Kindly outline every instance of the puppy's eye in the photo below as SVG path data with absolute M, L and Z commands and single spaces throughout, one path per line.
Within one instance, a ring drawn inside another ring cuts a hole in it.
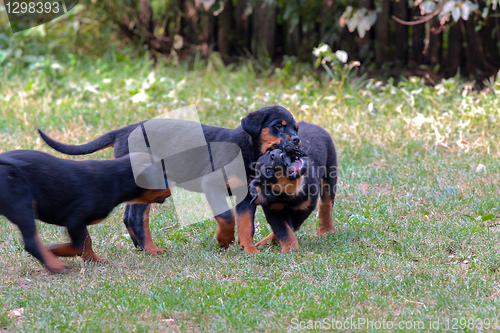
M 276 123 L 275 128 L 280 129 L 284 126 L 281 124 L 277 124 Z
M 270 177 L 272 174 L 272 168 L 266 168 L 265 172 L 266 176 Z

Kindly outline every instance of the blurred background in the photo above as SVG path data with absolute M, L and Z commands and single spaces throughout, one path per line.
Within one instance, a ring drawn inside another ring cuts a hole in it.
M 49 23 L 14 35 L 10 29 L 4 6 L 0 6 L 0 66 L 31 66 L 49 56 L 61 61 L 71 61 L 73 57 L 99 58 L 110 56 L 119 60 L 129 54 L 140 55 L 146 53 L 155 62 L 197 61 L 205 59 L 216 52 L 225 64 L 236 63 L 244 59 L 256 60 L 260 66 L 285 66 L 300 62 L 314 64 L 313 49 L 322 43 L 328 44 L 332 50 L 346 50 L 350 60 L 359 60 L 363 65 L 359 71 L 383 77 L 416 76 L 424 77 L 428 83 L 433 84 L 440 78 L 453 76 L 458 73 L 481 82 L 495 74 L 500 67 L 500 11 L 497 0 L 476 1 L 432 0 L 391 1 L 387 0 L 298 0 L 294 1 L 276 0 L 121 0 L 109 1 L 83 0 L 67 14 Z

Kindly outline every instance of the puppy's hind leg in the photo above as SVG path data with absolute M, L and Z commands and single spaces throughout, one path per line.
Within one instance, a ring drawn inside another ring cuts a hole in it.
M 319 225 L 318 230 L 318 236 L 324 235 L 328 233 L 333 233 L 335 229 L 333 223 L 333 207 L 335 195 L 335 189 L 331 188 L 333 182 L 328 182 L 323 179 L 321 181 L 321 194 L 318 206 Z
M 125 208 L 125 211 L 123 217 L 123 221 L 129 233 L 131 239 L 133 243 L 136 248 L 140 248 L 140 246 L 131 224 L 130 207 L 133 205 L 127 204 Z
M 22 217 L 6 217 L 19 227 L 24 241 L 26 251 L 27 251 L 36 258 L 46 267 L 48 271 L 55 274 L 59 274 L 67 272 L 70 268 L 67 264 L 60 260 L 42 244 L 37 234 L 35 220 L 31 217 L 26 216 Z
M 149 221 L 150 219 L 150 204 L 135 204 L 130 206 L 128 213 L 128 221 L 129 225 L 127 227 L 131 236 L 131 237 L 135 237 L 134 245 L 136 245 L 136 241 L 139 247 L 148 253 L 154 255 L 164 253 L 164 251 L 156 246 L 153 241 L 152 238 Z
M 71 243 L 58 244 L 50 246 L 49 249 L 54 255 L 59 256 L 66 257 L 81 256 L 84 260 L 98 262 L 106 262 L 106 259 L 100 257 L 93 251 L 92 246 L 92 241 L 90 236 L 86 227 L 68 227 L 68 232 L 71 239 Z

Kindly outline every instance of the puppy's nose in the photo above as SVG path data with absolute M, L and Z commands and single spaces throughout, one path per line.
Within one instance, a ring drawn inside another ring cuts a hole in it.
M 300 138 L 297 136 L 295 135 L 291 137 L 291 139 L 293 143 L 293 144 L 297 145 L 300 144 Z

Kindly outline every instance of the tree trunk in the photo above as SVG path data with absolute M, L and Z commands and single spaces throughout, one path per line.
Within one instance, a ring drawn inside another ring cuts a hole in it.
M 425 24 L 419 24 L 412 27 L 412 41 L 411 58 L 412 66 L 418 66 L 423 64 L 424 58 L 424 53 L 423 55 L 425 44 Z M 420 9 L 415 7 L 413 10 L 413 17 L 418 17 L 420 13 Z
M 289 22 L 285 22 L 284 27 L 284 54 L 298 56 L 301 41 L 300 30 L 299 23 L 290 31 L 291 26 Z
M 446 60 L 447 66 L 443 69 L 445 69 L 447 76 L 452 76 L 456 74 L 460 66 L 462 57 L 462 35 L 460 29 L 460 24 L 454 24 L 449 28 L 448 43 L 447 62 Z
M 190 1 L 184 1 L 183 11 L 184 13 L 184 19 L 185 25 L 187 29 L 185 36 L 188 42 L 192 44 L 199 45 L 199 40 L 197 32 L 198 23 L 199 23 L 198 11 Z
M 378 65 L 380 65 L 387 61 L 387 49 L 389 42 L 389 18 L 390 4 L 389 0 L 383 0 L 381 3 L 381 10 L 378 14 L 377 20 L 375 24 L 376 48 L 376 61 Z
M 320 20 L 321 20 L 320 25 L 320 41 L 329 45 L 333 48 L 336 48 L 336 45 L 334 45 L 335 40 L 332 37 L 332 30 L 337 29 L 339 23 L 335 20 L 333 10 L 334 0 L 325 0 L 323 3 L 321 15 Z
M 248 4 L 247 0 L 237 0 L 236 7 L 236 15 L 235 19 L 236 33 L 238 37 L 235 42 L 237 43 L 239 48 L 243 48 L 245 51 L 250 49 L 250 45 L 249 41 L 250 31 L 249 17 L 247 13 L 246 14 Z
M 218 50 L 220 54 L 224 57 L 228 57 L 230 55 L 230 51 L 232 38 L 232 28 L 233 24 L 232 19 L 233 9 L 232 4 L 232 0 L 226 0 L 224 3 L 224 8 L 222 12 L 217 16 L 217 27 L 218 25 L 217 34 L 217 40 Z
M 261 0 L 256 2 L 253 9 L 252 22 L 253 29 L 252 30 L 252 53 L 260 58 L 264 57 L 268 57 L 272 59 L 275 51 L 276 21 L 276 17 L 277 7 L 275 2 L 271 3 Z
M 402 64 L 400 65 L 406 66 L 408 61 L 408 26 L 395 22 L 395 51 L 396 59 Z M 393 6 L 394 15 L 400 19 L 408 22 L 408 9 L 406 1 L 396 1 Z
M 428 55 L 428 61 L 431 65 L 440 64 L 442 59 L 442 49 L 443 33 L 441 32 L 440 25 L 439 21 L 436 20 L 432 20 L 432 27 L 429 40 Z M 432 31 L 433 29 L 436 31 L 440 31 L 439 33 L 435 33 Z

